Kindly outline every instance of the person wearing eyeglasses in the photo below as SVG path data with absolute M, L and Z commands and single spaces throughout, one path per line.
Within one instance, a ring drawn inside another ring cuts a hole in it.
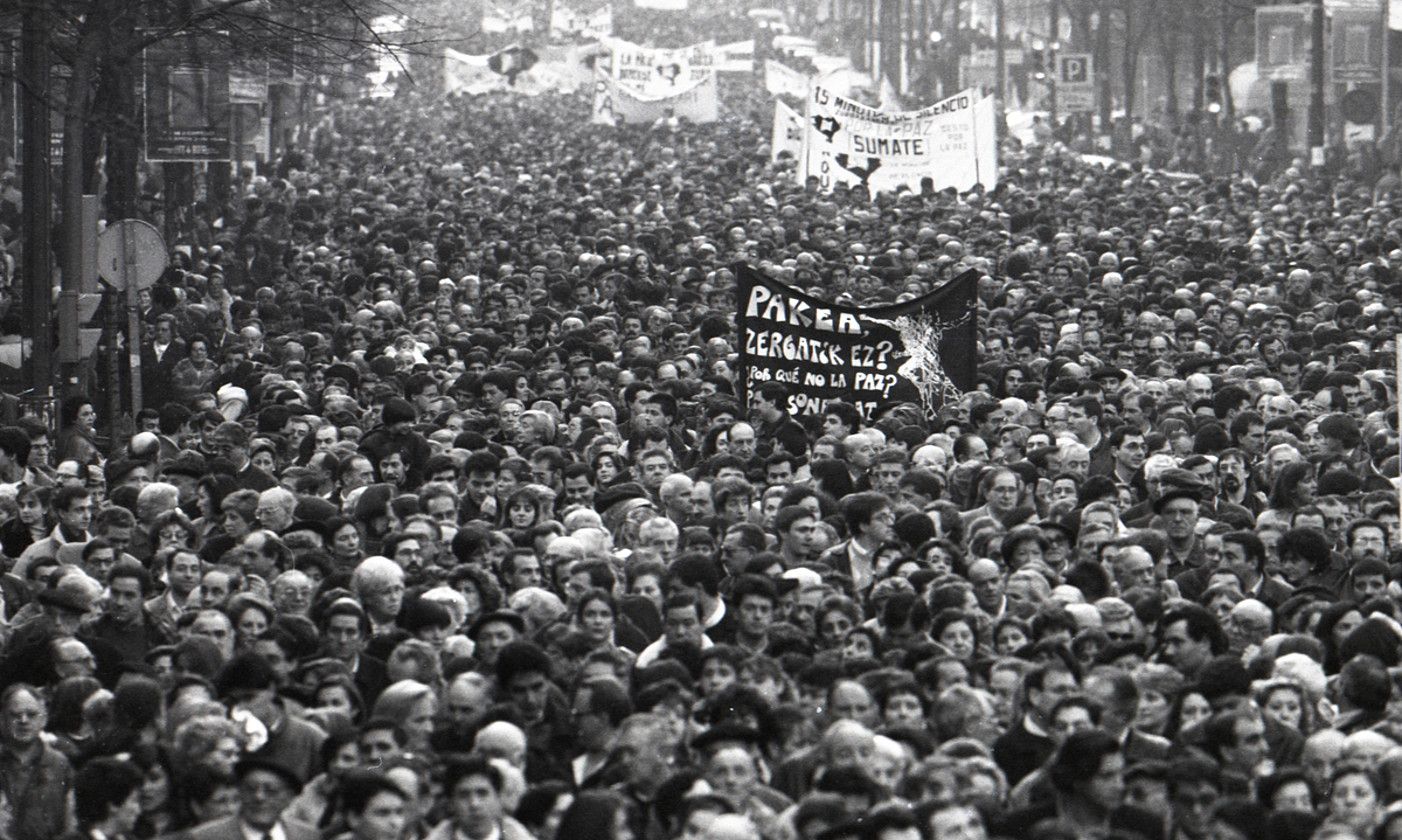
M 0 794 L 8 802 L 10 836 L 36 840 L 52 840 L 62 836 L 69 827 L 68 797 L 74 781 L 74 770 L 66 757 L 44 741 L 41 736 L 47 722 L 48 706 L 42 693 L 32 685 L 17 682 L 0 693 Z

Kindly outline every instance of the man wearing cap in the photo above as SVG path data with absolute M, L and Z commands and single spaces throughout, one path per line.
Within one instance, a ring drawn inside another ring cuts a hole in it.
M 226 421 L 218 426 L 210 437 L 210 448 L 215 455 L 230 462 L 235 470 L 235 484 L 240 489 L 249 489 L 261 492 L 277 486 L 276 480 L 251 462 L 249 452 L 249 431 L 238 422 Z
M 196 515 L 196 490 L 198 481 L 209 472 L 205 459 L 200 453 L 190 450 L 182 450 L 172 459 L 163 463 L 161 467 L 161 480 L 177 488 L 180 508 L 189 515 Z
M 526 633 L 526 625 L 522 616 L 511 610 L 502 609 L 486 613 L 479 617 L 469 629 L 467 635 L 475 644 L 473 655 L 478 665 L 477 670 L 491 675 L 495 667 L 497 654 L 509 644 L 524 637 Z
M 314 827 L 283 819 L 282 814 L 302 787 L 301 779 L 285 766 L 267 758 L 249 757 L 235 765 L 235 775 L 238 781 L 238 813 L 191 829 L 188 834 L 189 840 L 320 840 L 320 833 Z
M 54 678 L 51 641 L 55 638 L 76 637 L 84 620 L 89 616 L 102 593 L 102 585 L 74 568 L 39 592 L 35 600 L 40 610 L 40 615 L 17 629 L 5 648 L 5 657 L 0 664 L 0 686 L 22 681 L 40 685 L 48 685 Z M 85 639 L 98 662 L 100 675 L 105 678 L 111 677 L 123 657 L 101 639 Z
M 301 780 L 312 778 L 321 771 L 321 747 L 326 735 L 320 728 L 289 715 L 276 691 L 276 674 L 266 659 L 256 653 L 244 653 L 236 656 L 221 669 L 216 681 L 220 699 L 234 709 L 242 709 L 257 718 L 267 729 L 267 742 L 252 755 L 287 769 L 300 787 Z
M 427 440 L 412 428 L 418 419 L 413 404 L 401 397 L 390 397 L 381 411 L 382 425 L 366 434 L 359 449 L 371 459 L 381 480 L 406 488 L 416 487 L 421 483 L 423 467 L 433 452 Z M 397 482 L 386 472 L 396 453 L 400 459 L 402 474 Z
M 1176 580 L 1178 576 L 1202 566 L 1206 563 L 1206 555 L 1196 532 L 1203 496 L 1203 485 L 1196 475 L 1185 470 L 1167 471 L 1162 477 L 1162 492 L 1153 505 L 1155 514 L 1168 541 L 1168 575 Z

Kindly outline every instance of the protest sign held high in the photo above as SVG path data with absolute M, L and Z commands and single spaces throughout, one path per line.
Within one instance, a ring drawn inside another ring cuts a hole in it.
M 879 407 L 898 402 L 917 403 L 930 413 L 976 385 L 977 271 L 967 271 L 926 295 L 901 303 L 864 309 L 825 301 L 766 276 L 747 265 L 737 265 L 737 324 L 739 336 L 741 403 L 745 404 L 750 386 L 774 380 L 791 386 L 787 408 L 791 414 L 819 413 L 827 402 L 837 399 L 854 404 L 865 418 L 871 418 Z
M 802 146 L 804 126 L 802 116 L 777 98 L 774 102 L 775 111 L 771 139 L 771 160 L 778 160 L 780 155 L 787 152 L 791 157 L 797 158 L 802 152 Z
M 552 36 L 581 36 L 587 38 L 603 38 L 612 34 L 613 26 L 613 7 L 607 4 L 592 10 L 581 9 L 558 3 L 552 11 L 550 26 Z
M 839 183 L 865 187 L 873 194 L 900 189 L 920 190 L 922 179 L 929 178 L 935 191 L 951 187 L 964 191 L 980 185 L 990 189 L 997 183 L 997 151 L 994 105 L 991 98 L 982 98 L 969 89 L 915 112 L 884 112 L 835 93 L 821 81 L 813 85 L 807 97 L 804 151 L 798 178 L 818 177 L 822 190 L 829 191 Z
M 709 123 L 718 120 L 718 100 L 715 74 L 710 74 L 690 86 L 669 95 L 647 96 L 631 90 L 600 70 L 596 75 L 592 122 L 599 125 L 630 124 L 647 124 L 671 117 L 683 118 L 693 123 Z
M 640 46 L 620 39 L 612 38 L 605 41 L 610 49 L 610 76 L 624 87 L 644 97 L 657 97 L 671 95 L 696 84 L 715 72 L 715 43 L 709 41 L 675 49 Z

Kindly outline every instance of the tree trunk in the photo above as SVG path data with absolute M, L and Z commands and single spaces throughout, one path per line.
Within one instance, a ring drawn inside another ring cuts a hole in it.
M 63 370 L 62 391 L 65 396 L 77 396 L 83 389 L 76 372 L 79 352 L 77 304 L 81 285 L 83 234 L 81 224 L 83 195 L 88 178 L 87 129 L 91 116 L 91 92 L 107 23 L 101 10 L 105 4 L 95 2 L 89 9 L 76 49 L 66 92 L 61 202 L 62 247 L 61 254 L 62 276 L 58 310 L 59 330 L 59 359 Z
M 1233 120 L 1235 111 L 1229 78 L 1231 70 L 1231 58 L 1230 54 L 1231 36 L 1237 19 L 1232 16 L 1228 8 L 1224 6 L 1221 11 L 1222 19 L 1219 46 L 1218 46 L 1221 87 L 1223 102 L 1223 112 L 1227 120 Z
M 1133 1 L 1124 5 L 1124 30 L 1125 34 L 1121 73 L 1124 89 L 1124 97 L 1123 102 L 1126 122 L 1132 120 L 1136 98 L 1137 73 L 1139 52 L 1135 30 L 1136 18 Z
M 1190 27 L 1191 39 L 1192 79 L 1194 84 L 1192 98 L 1192 110 L 1202 112 L 1204 105 L 1204 69 L 1206 54 L 1205 43 L 1201 26 Z
M 1177 88 L 1178 76 L 1179 45 L 1181 41 L 1179 27 L 1173 22 L 1169 22 L 1160 29 L 1159 42 L 1165 77 L 1165 111 L 1172 124 L 1176 126 L 1179 114 L 1179 108 Z

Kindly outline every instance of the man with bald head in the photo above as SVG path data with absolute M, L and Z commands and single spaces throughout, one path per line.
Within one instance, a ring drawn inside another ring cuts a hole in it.
M 453 678 L 445 693 L 445 725 L 436 727 L 430 742 L 437 753 L 467 752 L 465 748 L 490 709 L 494 701 L 493 685 L 489 678 L 478 672 L 465 672 Z
M 1335 729 L 1322 729 L 1310 735 L 1305 741 L 1301 753 L 1301 765 L 1318 801 L 1325 801 L 1328 797 L 1330 781 L 1333 769 L 1342 757 L 1347 739 L 1343 733 Z
M 1248 597 L 1233 607 L 1228 616 L 1225 628 L 1228 636 L 1230 652 L 1238 655 L 1253 648 L 1258 648 L 1271 633 L 1273 622 L 1273 614 L 1270 607 L 1258 600 Z
M 525 733 L 514 724 L 504 721 L 493 721 L 479 730 L 473 743 L 473 751 L 491 758 L 500 758 L 512 766 L 524 772 L 526 764 L 527 742 Z
M 831 723 L 818 744 L 781 762 L 774 772 L 771 786 L 795 801 L 799 801 L 810 789 L 820 769 L 855 766 L 864 767 L 872 760 L 876 750 L 875 734 L 869 727 L 855 720 L 845 719 Z M 830 693 L 830 697 L 843 687 L 839 682 Z

